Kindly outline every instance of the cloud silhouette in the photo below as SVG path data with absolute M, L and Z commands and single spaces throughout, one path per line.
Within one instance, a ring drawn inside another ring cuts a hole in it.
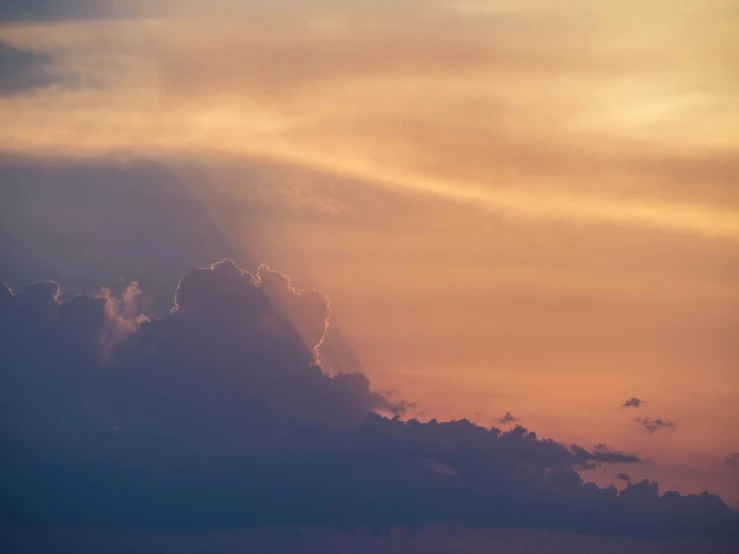
M 632 420 L 639 424 L 650 433 L 654 433 L 660 430 L 667 429 L 675 428 L 677 426 L 674 422 L 657 418 L 645 417 L 647 418 L 636 417 Z
M 646 402 L 636 397 L 632 397 L 628 399 L 623 403 L 622 407 L 625 408 L 631 407 L 638 408 L 643 404 Z
M 616 476 L 617 479 L 623 481 L 629 481 L 630 483 L 631 479 L 630 476 L 627 474 L 622 473 L 618 473 Z
M 384 416 L 408 407 L 372 390 L 362 373 L 329 375 L 320 366 L 320 343 L 328 327 L 329 304 L 322 292 L 296 290 L 287 277 L 262 265 L 254 275 L 227 258 L 207 268 L 192 270 L 179 281 L 171 313 L 159 319 L 141 317 L 136 305 L 140 289 L 132 283 L 119 298 L 109 292 L 63 299 L 56 282 L 36 283 L 17 294 L 0 286 L 0 350 L 2 356 L 0 488 L 0 522 L 17 525 L 185 528 L 241 528 L 271 525 L 320 525 L 349 531 L 361 525 L 380 530 L 400 525 L 415 528 L 431 524 L 531 528 L 625 536 L 723 536 L 732 533 L 737 517 L 716 495 L 683 496 L 669 491 L 660 497 L 656 483 L 629 484 L 623 492 L 583 482 L 577 470 L 594 463 L 638 463 L 640 458 L 599 445 L 589 450 L 543 438 L 519 425 L 508 431 L 482 427 L 467 420 L 422 422 Z
M 587 461 L 611 463 L 640 463 L 641 459 L 634 454 L 625 453 L 619 450 L 614 450 L 604 444 L 599 444 L 593 447 L 592 452 L 589 452 L 575 445 L 571 447 L 573 451 L 583 459 Z
M 496 420 L 498 423 L 503 424 L 514 423 L 520 421 L 520 419 L 513 416 L 512 415 L 510 411 L 508 411 L 505 415 L 501 417 Z

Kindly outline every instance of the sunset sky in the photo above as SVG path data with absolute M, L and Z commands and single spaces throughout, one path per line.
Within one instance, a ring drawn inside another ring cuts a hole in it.
M 739 506 L 739 216 L 739 5 L 733 0 L 480 0 L 68 1 L 16 0 L 0 6 L 0 188 L 4 196 L 0 277 L 15 292 L 34 281 L 57 280 L 64 296 L 137 280 L 143 315 L 165 316 L 180 275 L 228 256 L 253 275 L 262 263 L 289 276 L 295 287 L 321 290 L 330 301 L 330 324 L 318 355 L 328 373 L 364 371 L 374 390 L 406 406 L 402 419 L 462 419 L 507 430 L 517 422 L 541 436 L 589 448 L 599 444 L 640 456 L 644 463 L 581 470 L 583 480 L 624 488 L 617 473 L 659 481 L 661 491 L 716 492 L 729 506 Z M 518 422 L 498 421 L 509 411 Z

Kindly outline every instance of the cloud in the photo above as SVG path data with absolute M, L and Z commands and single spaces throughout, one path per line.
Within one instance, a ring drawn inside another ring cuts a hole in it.
M 133 13 L 133 3 L 128 1 L 123 2 L 112 0 L 4 0 L 0 5 L 0 22 L 21 22 L 55 20 L 84 19 L 108 16 L 118 13 L 120 15 Z
M 496 421 L 501 424 L 505 424 L 512 423 L 520 421 L 520 419 L 513 416 L 512 416 L 511 412 L 507 411 L 505 415 L 497 419 Z
M 733 453 L 725 459 L 725 462 L 726 466 L 731 467 L 738 467 L 739 465 L 739 453 Z
M 636 397 L 632 397 L 628 399 L 623 403 L 622 407 L 625 408 L 631 407 L 638 408 L 643 404 L 646 402 Z
M 343 425 L 361 422 L 371 410 L 393 410 L 396 406 L 383 396 L 370 390 L 368 379 L 361 373 L 329 375 L 322 371 L 316 354 L 328 324 L 329 302 L 321 292 L 294 289 L 287 276 L 261 265 L 255 275 L 240 269 L 231 259 L 224 259 L 208 268 L 193 270 L 183 277 L 178 286 L 172 311 L 166 318 L 149 322 L 125 346 L 122 364 L 143 380 L 135 386 L 150 391 L 154 389 L 173 400 L 165 411 L 157 407 L 155 417 L 163 430 L 174 428 L 210 441 L 216 435 L 222 436 L 221 445 L 280 440 L 281 434 L 298 425 L 316 423 Z M 152 420 L 141 420 L 141 413 L 127 413 L 126 406 L 118 406 L 122 426 L 137 425 L 142 433 Z M 193 412 L 200 414 L 198 421 L 191 421 Z
M 618 473 L 616 476 L 617 479 L 623 481 L 629 481 L 630 483 L 631 479 L 630 476 L 627 474 L 622 473 Z
M 657 418 L 645 417 L 647 418 L 636 417 L 632 419 L 634 421 L 642 426 L 650 433 L 654 433 L 660 430 L 665 429 L 671 429 L 676 427 L 676 424 L 674 422 Z
M 0 159 L 0 244 L 0 278 L 19 290 L 26 284 L 53 276 L 69 291 L 96 290 L 102 283 L 110 286 L 114 295 L 120 296 L 120 278 L 138 282 L 143 294 L 138 298 L 156 316 L 168 313 L 172 307 L 173 289 L 183 274 L 192 268 L 204 266 L 224 257 L 236 258 L 234 249 L 223 233 L 236 225 L 234 211 L 241 217 L 246 210 L 218 210 L 218 222 L 196 198 L 200 191 L 189 188 L 176 172 L 161 164 L 141 162 L 102 164 L 87 160 L 61 165 L 47 164 L 43 159 Z M 250 214 L 247 229 L 251 234 L 260 216 Z M 27 237 L 33 237 L 37 250 L 30 256 Z M 237 260 L 243 264 L 249 261 L 242 257 Z M 188 174 L 197 174 L 193 168 L 189 168 Z
M 20 49 L 0 40 L 0 95 L 12 95 L 38 88 L 47 87 L 57 82 L 57 77 L 50 73 L 51 65 L 51 57 L 45 54 Z
M 715 495 L 685 496 L 670 492 L 660 497 L 655 483 L 630 484 L 623 492 L 584 482 L 576 471 L 593 463 L 638 463 L 640 458 L 598 445 L 590 450 L 543 438 L 519 425 L 508 431 L 482 427 L 467 420 L 422 422 L 377 414 L 399 412 L 409 405 L 373 391 L 366 376 L 360 373 L 330 375 L 321 369 L 318 347 L 328 327 L 329 304 L 322 292 L 297 290 L 287 276 L 262 265 L 255 274 L 243 270 L 229 259 L 189 272 L 179 282 L 171 312 L 160 318 L 141 318 L 136 303 L 140 288 L 131 283 L 119 297 L 109 292 L 64 298 L 57 282 L 35 283 L 17 294 L 0 286 L 0 351 L 3 355 L 2 403 L 0 484 L 5 492 L 0 507 L 1 521 L 24 525 L 186 528 L 238 528 L 273 525 L 316 525 L 351 530 L 361 525 L 384 530 L 396 525 L 418 528 L 432 523 L 525 528 L 631 536 L 724 535 L 737 517 Z
M 98 296 L 79 295 L 61 302 L 59 285 L 53 282 L 32 285 L 17 295 L 5 295 L 3 351 L 22 380 L 33 378 L 41 383 L 26 390 L 26 397 L 16 405 L 19 419 L 27 418 L 50 391 L 44 391 L 44 370 L 61 382 L 90 384 L 91 388 L 77 401 L 77 412 L 67 419 L 89 419 L 90 426 L 104 433 L 114 428 L 134 435 L 164 437 L 187 437 L 182 446 L 193 451 L 205 442 L 214 448 L 237 449 L 263 442 L 279 441 L 283 433 L 297 425 L 315 423 L 346 425 L 363 421 L 369 411 L 402 409 L 369 388 L 369 380 L 361 373 L 329 375 L 322 372 L 315 354 L 327 324 L 328 302 L 321 293 L 292 289 L 288 278 L 261 266 L 256 276 L 240 269 L 228 258 L 207 268 L 190 271 L 179 283 L 172 312 L 164 318 L 150 320 L 137 313 L 135 302 L 140 292 L 136 284 L 131 284 L 118 299 L 108 291 Z M 45 433 L 42 426 L 25 431 L 22 438 L 32 441 Z M 83 403 L 97 406 L 92 414 L 84 414 Z
M 274 306 L 279 307 L 282 314 L 296 330 L 306 346 L 314 351 L 317 358 L 319 349 L 323 343 L 329 323 L 330 308 L 328 298 L 321 292 L 317 290 L 297 290 L 291 286 L 290 277 L 279 272 L 271 270 L 267 265 L 261 265 L 257 271 L 258 284 L 272 300 Z
M 594 446 L 592 452 L 588 452 L 581 448 L 575 445 L 570 448 L 585 461 L 612 463 L 640 463 L 641 459 L 637 455 L 625 453 L 619 450 L 614 450 L 604 444 L 599 444 Z
M 457 12 L 440 29 L 436 2 L 422 1 L 418 10 L 381 3 L 368 11 L 354 4 L 350 9 L 331 3 L 324 14 L 318 5 L 289 2 L 281 8 L 221 3 L 194 8 L 198 24 L 191 26 L 192 12 L 138 21 L 80 23 L 76 30 L 60 24 L 17 31 L 29 43 L 68 50 L 65 65 L 88 69 L 92 79 L 109 85 L 98 90 L 60 91 L 52 114 L 47 98 L 27 99 L 21 112 L 13 104 L 3 108 L 15 120 L 0 137 L 16 151 L 100 155 L 120 150 L 167 158 L 199 149 L 203 159 L 209 153 L 276 159 L 380 185 L 476 205 L 491 212 L 535 219 L 630 225 L 697 234 L 736 237 L 739 233 L 731 204 L 710 197 L 715 189 L 721 197 L 735 200 L 736 154 L 733 150 L 734 97 L 716 83 L 729 66 L 733 44 L 719 33 L 716 64 L 664 64 L 675 57 L 676 46 L 696 53 L 726 15 L 712 13 L 691 36 L 692 48 L 669 33 L 656 42 L 649 33 L 627 34 L 644 48 L 612 48 L 626 37 L 620 23 L 612 27 L 587 24 L 597 12 L 610 21 L 612 9 L 576 10 L 570 22 L 540 6 L 522 18 L 511 5 L 488 18 Z M 677 84 L 692 75 L 711 90 L 704 100 L 679 88 L 633 97 L 617 93 L 603 102 L 602 89 L 618 90 L 637 73 L 648 81 L 656 68 L 669 72 Z M 685 1 L 678 8 L 650 14 L 668 28 L 679 29 L 691 17 Z M 312 28 L 309 22 L 327 18 L 327 13 L 352 22 L 327 31 Z M 710 129 L 713 139 L 697 153 L 692 126 Z M 528 37 L 545 33 L 549 42 L 546 49 L 533 47 Z M 539 102 L 541 86 L 549 86 L 553 95 L 544 106 Z M 95 132 L 91 140 L 89 113 L 91 103 L 96 105 Z M 261 18 L 264 30 L 245 32 L 246 26 Z M 417 103 L 417 90 L 433 90 L 424 103 Z M 590 47 L 572 50 L 573 35 Z M 674 132 L 656 132 L 655 120 Z M 597 192 L 587 185 L 595 179 L 602 183 Z M 411 17 L 398 27 L 398 12 Z M 577 132 L 562 132 L 577 120 Z M 50 117 L 57 133 L 47 132 Z M 677 118 L 672 107 L 685 106 Z

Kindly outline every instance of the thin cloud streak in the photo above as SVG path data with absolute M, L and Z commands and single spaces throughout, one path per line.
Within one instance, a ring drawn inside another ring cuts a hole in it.
M 710 237 L 739 239 L 739 213 L 732 187 L 735 152 L 733 95 L 717 82 L 731 38 L 717 32 L 713 65 L 675 57 L 687 47 L 667 34 L 653 41 L 641 24 L 632 38 L 646 51 L 623 48 L 621 9 L 605 8 L 592 12 L 576 1 L 557 17 L 540 5 L 527 6 L 524 18 L 515 4 L 503 3 L 497 17 L 439 19 L 443 7 L 423 2 L 420 14 L 383 5 L 345 10 L 328 1 L 326 7 L 342 15 L 331 25 L 314 25 L 319 14 L 301 9 L 286 19 L 267 17 L 263 31 L 245 31 L 240 18 L 267 14 L 226 2 L 218 13 L 195 26 L 178 9 L 157 19 L 2 26 L 0 33 L 10 44 L 55 53 L 60 70 L 80 76 L 78 88 L 61 88 L 0 102 L 0 115 L 13 123 L 0 131 L 5 152 L 67 158 L 124 155 L 164 158 L 183 156 L 204 161 L 224 156 L 268 158 L 361 180 L 368 184 L 469 204 L 495 214 L 528 219 L 629 226 Z M 654 3 L 649 19 L 668 11 L 665 25 L 674 31 L 684 24 L 689 4 L 681 3 L 673 10 Z M 547 33 L 549 47 L 546 52 L 531 47 L 527 35 Z M 712 9 L 696 30 L 698 41 L 718 12 Z M 573 36 L 589 48 L 572 48 Z M 541 93 L 544 82 L 552 90 L 544 100 Z M 705 139 L 699 131 L 706 126 L 712 131 Z M 407 121 L 423 124 L 406 128 Z

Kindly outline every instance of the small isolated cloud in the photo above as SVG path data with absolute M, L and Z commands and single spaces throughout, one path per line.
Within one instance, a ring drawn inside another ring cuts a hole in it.
M 623 481 L 631 481 L 631 479 L 629 475 L 624 473 L 618 473 L 616 476 L 617 479 Z
M 634 421 L 642 426 L 650 433 L 654 433 L 660 430 L 664 429 L 668 429 L 675 428 L 676 424 L 671 421 L 658 418 L 649 418 L 636 417 L 632 419 Z
M 622 407 L 625 408 L 631 407 L 638 408 L 643 404 L 645 403 L 645 401 L 636 397 L 632 397 L 628 399 L 623 403 Z
M 739 452 L 735 452 L 729 456 L 725 459 L 725 464 L 729 467 L 739 467 Z
M 501 424 L 506 424 L 518 422 L 520 421 L 520 419 L 513 416 L 510 411 L 507 411 L 505 415 L 504 416 L 497 419 L 496 421 Z

